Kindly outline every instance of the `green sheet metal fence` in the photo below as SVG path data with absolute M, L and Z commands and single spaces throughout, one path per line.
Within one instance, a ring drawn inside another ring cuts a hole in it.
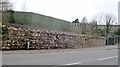
M 55 18 L 43 15 L 34 13 L 26 12 L 15 12 L 14 15 L 15 22 L 19 24 L 29 25 L 33 27 L 41 28 L 46 29 L 51 29 L 49 30 L 53 29 L 52 30 L 67 31 L 72 31 L 70 29 L 72 26 L 70 22 Z

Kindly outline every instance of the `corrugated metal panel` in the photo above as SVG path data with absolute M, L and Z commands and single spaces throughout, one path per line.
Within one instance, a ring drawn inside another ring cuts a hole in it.
M 69 30 L 71 26 L 70 27 L 70 22 L 55 18 L 47 16 L 46 16 L 39 14 L 32 13 L 26 12 L 15 12 L 14 17 L 16 22 L 22 24 L 30 25 L 34 27 L 42 28 L 47 29 L 57 30 L 64 31 L 69 31 Z

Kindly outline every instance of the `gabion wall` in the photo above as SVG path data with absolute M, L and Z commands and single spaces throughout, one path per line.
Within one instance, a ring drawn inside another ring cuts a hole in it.
M 102 46 L 104 45 L 104 38 L 98 37 L 86 36 L 70 33 L 65 33 L 61 32 L 57 33 L 59 32 L 47 31 L 33 30 L 29 29 L 17 28 L 10 26 L 6 26 L 4 27 L 3 28 L 2 44 L 2 49 L 26 49 L 26 42 L 27 40 L 31 40 L 32 42 L 31 46 L 29 47 L 32 49 L 59 49 L 74 48 L 83 48 L 87 47 Z

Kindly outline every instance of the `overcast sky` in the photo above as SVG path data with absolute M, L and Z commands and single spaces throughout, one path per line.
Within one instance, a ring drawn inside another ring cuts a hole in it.
M 98 14 L 105 13 L 103 14 L 107 13 L 110 14 L 108 13 L 112 14 L 117 17 L 118 15 L 118 1 L 120 0 L 12 0 L 10 1 L 14 1 L 13 2 L 15 6 L 14 5 L 14 10 L 19 11 L 25 10 L 25 11 L 37 13 L 45 15 L 50 16 L 61 19 L 69 21 L 72 21 L 76 19 L 77 17 L 80 21 L 82 18 L 82 17 L 86 16 L 89 21 L 91 20 L 91 18 Z M 24 4 L 26 4 L 25 7 L 24 9 Z

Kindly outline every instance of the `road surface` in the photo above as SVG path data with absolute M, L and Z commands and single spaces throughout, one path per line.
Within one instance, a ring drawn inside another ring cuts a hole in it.
M 31 54 L 33 53 L 27 54 L 28 53 L 24 54 L 6 54 L 2 55 L 2 65 L 118 65 L 118 52 L 117 45 L 115 46 L 99 47 L 90 48 L 80 49 L 69 49 L 64 50 L 64 52 L 61 50 L 59 50 L 59 52 L 43 53 L 35 53 Z

